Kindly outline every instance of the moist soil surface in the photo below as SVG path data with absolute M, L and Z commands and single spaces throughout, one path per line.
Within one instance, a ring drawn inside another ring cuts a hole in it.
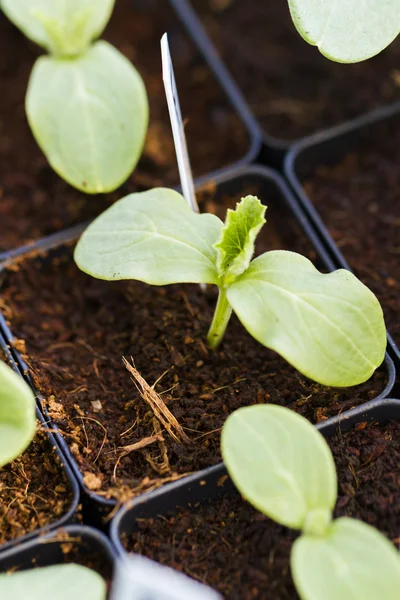
M 195 505 L 187 509 L 181 509 L 174 515 L 163 515 L 162 519 L 138 519 L 138 531 L 123 541 L 129 551 L 140 553 L 173 567 L 217 589 L 226 599 L 235 600 L 269 599 L 280 600 L 299 600 L 291 579 L 289 564 L 291 546 L 296 537 L 296 533 L 275 524 L 244 501 L 236 491 L 203 506 Z M 383 426 L 361 424 L 359 429 L 339 434 L 328 440 L 334 456 L 338 473 L 339 491 L 335 517 L 346 516 L 358 518 L 376 527 L 386 535 L 398 546 L 400 538 L 400 426 L 398 422 Z
M 56 454 L 51 448 L 49 441 L 45 434 L 39 430 L 34 439 L 26 451 L 14 461 L 0 469 L 0 544 L 5 543 L 53 523 L 62 517 L 70 508 L 72 500 L 72 494 L 67 479 Z
M 180 285 L 153 287 L 137 282 L 106 282 L 94 279 L 80 272 L 66 249 L 43 261 L 39 258 L 21 260 L 4 278 L 2 296 L 4 314 L 17 338 L 16 346 L 24 355 L 51 416 L 64 434 L 89 488 L 108 497 L 123 499 L 218 462 L 220 430 L 227 416 L 238 407 L 255 403 L 272 402 L 290 407 L 314 422 L 319 422 L 374 397 L 382 391 L 386 380 L 386 371 L 377 372 L 370 381 L 354 388 L 327 388 L 310 381 L 297 372 L 275 353 L 258 344 L 233 316 L 219 351 L 210 351 L 204 342 L 216 302 L 216 289 L 210 285 L 204 294 L 197 285 Z M 312 258 L 313 252 L 284 209 L 282 198 L 263 197 L 269 206 L 267 214 L 268 222 L 259 237 L 258 252 L 281 248 L 301 251 Z M 153 386 L 189 437 L 189 443 L 180 444 L 160 426 L 148 404 L 142 398 L 122 361 L 122 357 L 132 361 L 149 386 Z M 203 209 L 225 217 L 226 208 L 240 198 L 224 197 L 221 205 L 215 204 L 211 188 L 204 198 Z M 259 193 L 258 185 L 249 183 L 243 193 Z
M 400 190 L 400 117 L 381 126 L 371 128 L 359 151 L 349 154 L 338 164 L 318 168 L 305 182 L 305 189 L 322 218 L 334 240 L 347 261 L 360 279 L 373 290 L 382 304 L 388 329 L 399 346 L 400 342 L 400 204 L 399 200 Z
M 400 38 L 378 56 L 370 60 L 350 65 L 335 63 L 322 56 L 317 49 L 306 43 L 297 32 L 290 17 L 288 3 L 284 1 L 234 0 L 191 0 L 203 21 L 222 58 L 239 86 L 255 115 L 267 133 L 281 139 L 292 140 L 356 116 L 378 106 L 400 98 Z
M 76 223 L 94 217 L 122 195 L 160 185 L 169 186 L 179 183 L 174 149 L 161 73 L 160 38 L 168 30 L 193 170 L 196 176 L 227 165 L 244 156 L 249 146 L 247 135 L 206 64 L 201 58 L 166 0 L 116 0 L 115 10 L 103 37 L 115 46 L 134 63 L 145 81 L 150 105 L 150 125 L 142 158 L 134 173 L 121 189 L 109 195 L 87 196 L 72 188 L 53 172 L 38 147 L 31 133 L 25 116 L 24 99 L 29 76 L 35 60 L 43 51 L 25 38 L 4 16 L 0 14 L 0 76 L 2 87 L 0 102 L 0 251 L 9 249 Z

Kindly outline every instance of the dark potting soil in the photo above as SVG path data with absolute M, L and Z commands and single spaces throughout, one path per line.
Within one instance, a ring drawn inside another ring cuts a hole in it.
M 315 423 L 375 397 L 382 391 L 386 378 L 385 371 L 377 372 L 370 381 L 354 388 L 330 389 L 307 380 L 276 354 L 257 343 L 234 316 L 229 324 L 223 343 L 218 351 L 213 352 L 206 347 L 205 340 L 216 302 L 216 290 L 210 285 L 203 294 L 197 285 L 181 285 L 153 287 L 137 282 L 106 282 L 94 279 L 80 272 L 67 251 L 43 262 L 40 258 L 22 260 L 5 278 L 0 303 L 14 333 L 19 339 L 16 346 L 24 354 L 51 415 L 65 436 L 84 476 L 85 485 L 99 493 L 122 499 L 218 462 L 220 430 L 227 415 L 240 406 L 268 402 L 289 406 Z M 291 249 L 313 256 L 306 239 L 300 233 L 281 201 L 272 197 L 263 199 L 270 205 L 267 214 L 268 222 L 259 238 L 258 250 Z M 160 435 L 158 422 L 148 404 L 143 400 L 121 360 L 132 357 L 141 376 L 159 393 L 190 439 L 188 444 L 179 444 L 165 431 Z M 226 209 L 214 204 L 212 185 L 204 197 L 205 209 L 224 217 Z M 247 184 L 244 193 L 259 193 L 258 187 Z M 225 205 L 232 205 L 238 198 L 225 197 Z
M 400 193 L 400 118 L 377 127 L 371 128 L 369 138 L 366 138 L 358 151 L 349 155 L 338 164 L 318 168 L 305 182 L 305 188 L 342 253 L 359 278 L 372 289 L 382 304 L 387 325 L 396 342 L 400 344 Z
M 39 430 L 34 439 L 26 451 L 14 461 L 0 469 L 0 544 L 5 543 L 53 523 L 63 516 L 69 508 L 72 500 L 68 482 L 57 457 L 44 433 Z
M 229 164 L 245 155 L 249 143 L 246 133 L 209 70 L 190 41 L 166 0 L 153 0 L 145 2 L 138 0 L 117 0 L 112 18 L 103 37 L 113 44 L 135 64 L 145 81 L 150 103 L 150 124 L 143 156 L 136 170 L 121 190 L 107 195 L 87 196 L 70 187 L 52 171 L 33 138 L 25 117 L 24 100 L 28 79 L 35 60 L 42 51 L 29 41 L 4 17 L 0 17 L 0 76 L 2 93 L 0 99 L 0 252 L 98 215 L 107 206 L 124 194 L 159 185 L 174 185 L 178 183 L 176 161 L 161 73 L 160 38 L 164 32 L 168 31 L 194 174 L 199 175 Z
M 378 106 L 400 98 L 400 38 L 376 58 L 356 64 L 348 65 L 335 63 L 322 56 L 317 49 L 306 43 L 297 32 L 291 20 L 287 1 L 234 0 L 191 0 L 203 21 L 222 58 L 243 92 L 253 111 L 267 133 L 279 138 L 292 140 L 356 116 Z
M 164 515 L 162 519 L 148 519 L 138 520 L 138 531 L 123 541 L 129 551 L 140 553 L 173 567 L 219 590 L 227 600 L 251 600 L 255 599 L 298 600 L 291 578 L 289 565 L 291 546 L 296 537 L 296 533 L 277 525 L 243 501 L 236 491 L 203 506 L 195 505 L 187 509 L 181 509 L 174 515 Z M 400 542 L 400 426 L 398 422 L 383 426 L 369 426 L 337 435 L 328 441 L 334 455 L 339 479 L 339 491 L 335 517 L 348 516 L 361 519 L 378 528 L 398 546 Z

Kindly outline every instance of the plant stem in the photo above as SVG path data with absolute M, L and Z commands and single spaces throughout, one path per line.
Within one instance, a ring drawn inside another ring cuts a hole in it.
M 220 343 L 223 337 L 230 318 L 232 313 L 232 309 L 227 299 L 226 290 L 222 288 L 219 288 L 219 295 L 214 315 L 207 337 L 207 342 L 211 348 L 216 349 Z

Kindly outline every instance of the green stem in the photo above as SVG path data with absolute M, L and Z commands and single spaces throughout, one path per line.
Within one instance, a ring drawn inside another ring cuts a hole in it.
M 219 288 L 219 294 L 217 304 L 214 315 L 207 337 L 207 342 L 211 348 L 216 349 L 220 343 L 223 337 L 230 318 L 232 313 L 232 309 L 227 299 L 226 290 L 222 288 Z

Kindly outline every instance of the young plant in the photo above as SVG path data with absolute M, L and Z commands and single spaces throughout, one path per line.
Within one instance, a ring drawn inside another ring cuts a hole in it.
M 318 47 L 321 53 L 331 60 L 344 63 L 354 63 L 371 58 L 387 47 L 397 36 L 400 32 L 400 0 L 333 0 L 288 0 L 291 14 L 294 23 L 301 36 L 309 43 Z
M 115 189 L 127 179 L 139 159 L 144 142 L 148 121 L 148 102 L 144 84 L 137 70 L 116 48 L 104 41 L 93 42 L 103 31 L 111 15 L 115 0 L 70 0 L 63 2 L 52 0 L 1 0 L 1 9 L 16 26 L 29 38 L 48 51 L 49 55 L 40 57 L 36 62 L 30 77 L 26 98 L 26 112 L 33 135 L 54 170 L 70 184 L 89 194 L 108 192 Z
M 183 282 L 214 284 L 219 288 L 218 302 L 207 338 L 210 346 L 215 349 L 222 340 L 233 309 L 248 332 L 262 344 L 276 351 L 306 376 L 325 385 L 352 386 L 367 380 L 383 360 L 386 346 L 386 332 L 381 308 L 377 299 L 352 273 L 344 269 L 328 274 L 320 274 L 308 259 L 296 253 L 285 251 L 270 251 L 252 260 L 256 237 L 264 223 L 265 208 L 255 196 L 244 197 L 234 210 L 228 210 L 225 224 L 215 215 L 193 213 L 181 195 L 172 190 L 160 188 L 126 196 L 108 209 L 87 228 L 77 244 L 74 257 L 79 268 L 94 277 L 106 280 L 134 279 L 153 285 L 164 285 Z
M 287 408 L 271 405 L 259 405 L 240 409 L 229 416 L 222 429 L 221 448 L 224 462 L 235 485 L 243 497 L 257 509 L 275 521 L 289 528 L 301 530 L 301 535 L 294 543 L 291 554 L 291 566 L 292 576 L 301 600 L 398 600 L 400 596 L 400 555 L 388 539 L 372 527 L 360 521 L 349 518 L 332 519 L 332 513 L 337 497 L 337 477 L 333 457 L 323 436 L 305 419 Z
M 63 564 L 53 566 L 31 569 L 14 573 L 0 575 L 0 599 L 5 600 L 21 600 L 29 598 L 29 600 L 46 600 L 52 598 L 59 600 L 106 600 L 106 584 L 104 580 L 99 574 L 88 568 L 75 564 Z
M 24 380 L 19 376 L 9 367 L 4 363 L 0 361 L 0 468 L 14 459 L 18 456 L 25 450 L 32 440 L 35 434 L 36 426 L 36 406 L 34 394 Z

